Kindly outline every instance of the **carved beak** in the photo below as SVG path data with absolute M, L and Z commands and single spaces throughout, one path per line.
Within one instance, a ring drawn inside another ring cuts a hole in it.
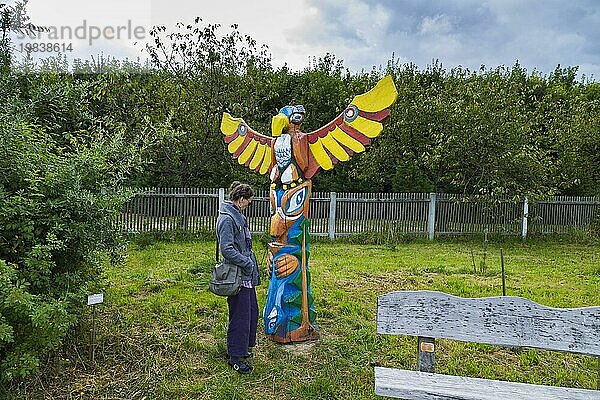
M 279 113 L 279 114 L 273 117 L 272 120 L 271 126 L 272 132 L 272 136 L 274 137 L 280 137 L 284 129 L 285 128 L 289 125 L 289 121 L 288 117 L 284 114 L 283 113 Z

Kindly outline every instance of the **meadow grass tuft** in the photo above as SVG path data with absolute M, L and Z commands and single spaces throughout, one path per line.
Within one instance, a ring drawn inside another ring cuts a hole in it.
M 320 341 L 299 345 L 276 345 L 260 335 L 252 364 L 256 367 L 250 376 L 241 376 L 229 369 L 225 361 L 225 343 L 227 312 L 225 299 L 214 296 L 206 289 L 213 263 L 215 242 L 187 240 L 157 241 L 143 238 L 130 246 L 126 264 L 107 268 L 105 302 L 99 309 L 96 359 L 93 363 L 88 356 L 90 319 L 65 343 L 63 350 L 52 358 L 37 377 L 12 388 L 11 399 L 359 399 L 374 399 L 373 366 L 416 369 L 416 338 L 385 336 L 376 334 L 376 305 L 378 296 L 394 290 L 437 290 L 463 297 L 497 296 L 502 294 L 500 267 L 500 247 L 505 251 L 507 294 L 526 297 L 541 304 L 556 307 L 574 307 L 600 305 L 600 252 L 596 243 L 566 243 L 491 241 L 486 244 L 486 272 L 473 271 L 471 254 L 482 253 L 482 242 L 475 240 L 446 240 L 431 242 L 415 239 L 399 241 L 392 246 L 386 243 L 365 245 L 315 240 L 311 246 L 312 285 L 321 333 Z M 590 357 L 542 351 L 504 348 L 445 340 L 438 340 L 437 371 L 443 373 L 592 389 L 596 387 L 598 361 Z M 267 284 L 258 288 L 259 304 L 264 305 Z M 263 249 L 258 248 L 257 255 L 263 259 Z

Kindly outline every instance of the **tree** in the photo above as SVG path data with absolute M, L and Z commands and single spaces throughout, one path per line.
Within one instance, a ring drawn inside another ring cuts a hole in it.
M 28 0 L 22 0 L 10 5 L 4 2 L 0 3 L 0 72 L 6 72 L 10 68 L 12 61 L 12 47 L 10 35 L 16 33 L 24 35 L 39 31 L 43 29 L 29 22 L 29 18 L 25 10 Z
M 600 92 L 598 83 L 592 82 L 585 83 L 576 79 L 577 68 L 558 68 L 550 76 L 542 98 L 540 102 L 539 124 L 542 128 L 540 138 L 553 160 L 550 171 L 552 180 L 561 193 L 571 195 L 600 195 L 600 167 L 599 159 L 600 120 L 598 114 L 600 107 Z
M 259 111 L 265 90 L 270 90 L 271 86 L 265 82 L 271 69 L 270 59 L 265 46 L 259 48 L 254 40 L 248 36 L 243 37 L 234 25 L 231 32 L 221 35 L 219 25 L 203 25 L 198 17 L 193 25 L 178 24 L 177 31 L 167 34 L 165 27 L 157 27 L 150 32 L 155 44 L 146 47 L 154 66 L 169 83 L 169 91 L 165 93 L 161 104 L 169 110 L 171 127 L 178 133 L 158 154 L 157 165 L 174 172 L 162 178 L 170 185 L 192 186 L 197 185 L 212 186 L 223 185 L 239 173 L 235 169 L 233 160 L 227 155 L 219 128 L 222 112 L 227 110 L 237 115 L 258 119 L 263 115 Z
M 525 73 L 518 64 L 511 69 L 503 67 L 488 71 L 482 69 L 477 73 L 458 68 L 445 72 L 438 63 L 419 73 L 415 67 L 410 65 L 395 69 L 400 98 L 393 108 L 388 134 L 382 136 L 382 147 L 388 150 L 378 155 L 386 160 L 373 161 L 378 169 L 394 176 L 396 165 L 405 170 L 407 159 L 422 173 L 415 175 L 425 177 L 435 191 L 499 198 L 504 196 L 521 197 L 541 197 L 556 192 L 556 187 L 547 174 L 552 162 L 547 150 L 534 136 L 536 105 L 527 108 L 524 82 Z

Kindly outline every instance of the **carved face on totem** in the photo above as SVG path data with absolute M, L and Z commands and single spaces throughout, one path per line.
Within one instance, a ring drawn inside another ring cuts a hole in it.
M 279 189 L 270 189 L 270 205 L 271 221 L 270 232 L 271 236 L 277 238 L 277 242 L 286 243 L 287 239 L 285 236 L 294 224 L 302 217 L 308 218 L 308 210 L 309 200 L 311 193 L 311 181 L 306 181 L 301 184 L 287 190 Z

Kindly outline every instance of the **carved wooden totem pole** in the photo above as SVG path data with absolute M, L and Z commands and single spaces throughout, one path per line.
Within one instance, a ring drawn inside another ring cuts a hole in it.
M 339 116 L 318 130 L 308 133 L 301 133 L 300 128 L 305 116 L 305 108 L 300 105 L 282 107 L 278 115 L 272 118 L 272 138 L 253 131 L 241 118 L 234 118 L 227 113 L 223 114 L 221 126 L 229 151 L 238 162 L 262 174 L 270 173 L 270 212 L 271 216 L 270 233 L 273 241 L 269 244 L 269 266 L 270 282 L 263 316 L 266 334 L 274 341 L 281 343 L 297 342 L 318 339 L 319 335 L 310 283 L 309 258 L 309 202 L 311 194 L 311 180 L 320 169 L 329 170 L 340 161 L 346 161 L 356 154 L 362 152 L 383 129 L 382 122 L 390 115 L 389 108 L 397 99 L 397 92 L 391 76 L 386 76 L 369 92 L 356 96 Z

